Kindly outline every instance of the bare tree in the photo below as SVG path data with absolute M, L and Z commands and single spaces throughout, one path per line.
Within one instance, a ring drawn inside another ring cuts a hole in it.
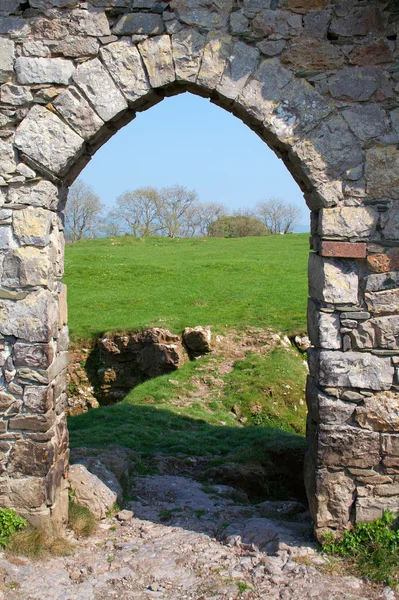
M 227 215 L 227 209 L 222 203 L 212 202 L 205 202 L 203 203 L 199 203 L 198 207 L 199 223 L 198 225 L 200 234 L 204 236 L 209 235 L 209 230 L 212 224 L 217 220 Z
M 184 237 L 194 237 L 199 230 L 201 222 L 201 217 L 199 207 L 201 206 L 197 203 L 193 203 L 187 210 L 182 219 L 182 224 L 178 234 Z
M 301 215 L 301 210 L 297 205 L 286 202 L 279 198 L 273 197 L 269 199 L 258 203 L 257 208 L 258 215 L 263 221 L 269 233 L 274 234 L 286 234 L 291 232 Z
M 102 225 L 100 226 L 100 230 L 103 236 L 108 237 L 115 237 L 121 235 L 123 232 L 123 227 L 120 221 L 114 214 L 111 210 L 105 216 L 103 219 Z
M 175 185 L 170 187 L 164 188 L 160 191 L 158 207 L 158 229 L 167 236 L 173 238 L 184 232 L 184 220 L 192 206 L 198 202 L 198 196 L 196 190 L 191 190 L 179 185 Z
M 116 199 L 116 206 L 112 213 L 112 217 L 118 219 L 128 227 L 133 235 L 139 237 L 146 237 L 152 235 L 157 231 L 158 225 L 158 215 L 160 202 L 160 198 L 158 190 L 152 187 L 143 187 L 133 191 L 127 190 Z
M 66 235 L 72 242 L 78 241 L 85 237 L 96 237 L 100 223 L 100 216 L 103 209 L 99 196 L 95 193 L 92 187 L 79 178 L 72 185 L 69 190 L 65 213 Z

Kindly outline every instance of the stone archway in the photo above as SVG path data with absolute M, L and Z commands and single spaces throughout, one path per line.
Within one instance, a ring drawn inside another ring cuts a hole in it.
M 33 523 L 54 530 L 62 528 L 67 512 L 66 476 L 68 465 L 68 438 L 64 412 L 68 338 L 65 286 L 61 282 L 63 270 L 63 213 L 68 187 L 98 148 L 139 111 L 145 110 L 166 97 L 186 90 L 209 98 L 244 121 L 281 157 L 303 191 L 312 215 L 311 253 L 309 263 L 309 333 L 314 346 L 309 355 L 307 489 L 317 534 L 378 516 L 385 507 L 399 508 L 399 419 L 398 414 L 399 310 L 399 139 L 398 76 L 395 15 L 390 13 L 389 2 L 371 1 L 363 6 L 353 0 L 339 5 L 327 0 L 198 0 L 159 2 L 152 0 L 5 0 L 0 9 L 0 234 L 1 278 L 0 301 L 1 364 L 0 419 L 0 505 L 14 507 Z

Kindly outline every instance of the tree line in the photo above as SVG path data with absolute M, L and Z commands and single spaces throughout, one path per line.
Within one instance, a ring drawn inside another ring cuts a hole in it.
M 272 198 L 259 202 L 253 210 L 240 210 L 230 214 L 224 203 L 210 202 L 201 202 L 197 192 L 180 185 L 175 185 L 158 189 L 150 186 L 126 191 L 117 197 L 111 210 L 107 211 L 92 187 L 79 178 L 70 188 L 65 213 L 65 233 L 68 240 L 74 242 L 85 238 L 104 237 L 130 234 L 136 237 L 148 237 L 158 235 L 172 238 L 201 236 L 220 237 L 240 237 L 287 233 L 291 233 L 301 214 L 300 208 L 279 198 Z

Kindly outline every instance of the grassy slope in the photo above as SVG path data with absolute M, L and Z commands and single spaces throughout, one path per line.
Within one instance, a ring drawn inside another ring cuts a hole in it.
M 307 234 L 258 238 L 189 240 L 150 239 L 142 241 L 129 237 L 84 241 L 67 248 L 65 281 L 68 285 L 69 314 L 72 339 L 92 337 L 106 331 L 132 330 L 157 325 L 179 332 L 185 327 L 200 324 L 211 324 L 214 332 L 253 327 L 270 328 L 289 333 L 305 331 Z M 220 376 L 217 366 L 218 357 L 205 357 L 186 364 L 177 372 L 145 382 L 134 389 L 118 405 L 103 407 L 69 419 L 71 446 L 102 447 L 114 443 L 132 448 L 150 458 L 154 453 L 211 456 L 216 460 L 232 460 L 252 463 L 263 462 L 266 455 L 281 450 L 303 453 L 306 408 L 303 400 L 306 372 L 302 357 L 295 350 L 278 349 L 267 355 L 251 355 L 236 361 L 231 372 Z M 271 474 L 269 488 L 279 484 L 281 473 Z
M 83 241 L 67 247 L 65 281 L 68 286 L 71 339 L 92 337 L 107 331 L 135 330 L 150 326 L 163 326 L 177 332 L 188 326 L 208 323 L 221 333 L 225 327 L 244 328 L 249 325 L 261 327 L 271 326 L 288 333 L 305 331 L 308 234 L 298 234 L 286 236 L 270 236 L 259 238 L 221 239 L 178 239 L 154 238 L 146 240 L 124 237 Z

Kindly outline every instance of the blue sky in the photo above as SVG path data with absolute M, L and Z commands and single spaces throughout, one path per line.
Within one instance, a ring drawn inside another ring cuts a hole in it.
M 284 165 L 260 138 L 238 119 L 209 101 L 187 93 L 167 99 L 143 113 L 138 113 L 136 118 L 121 130 L 99 150 L 80 176 L 84 181 L 92 186 L 104 204 L 110 207 L 117 196 L 126 190 L 146 186 L 162 187 L 178 184 L 197 190 L 202 202 L 215 201 L 224 203 L 231 211 L 241 208 L 252 208 L 258 201 L 276 196 L 300 206 L 302 210 L 302 217 L 297 231 L 309 231 L 309 213 L 301 191 Z

